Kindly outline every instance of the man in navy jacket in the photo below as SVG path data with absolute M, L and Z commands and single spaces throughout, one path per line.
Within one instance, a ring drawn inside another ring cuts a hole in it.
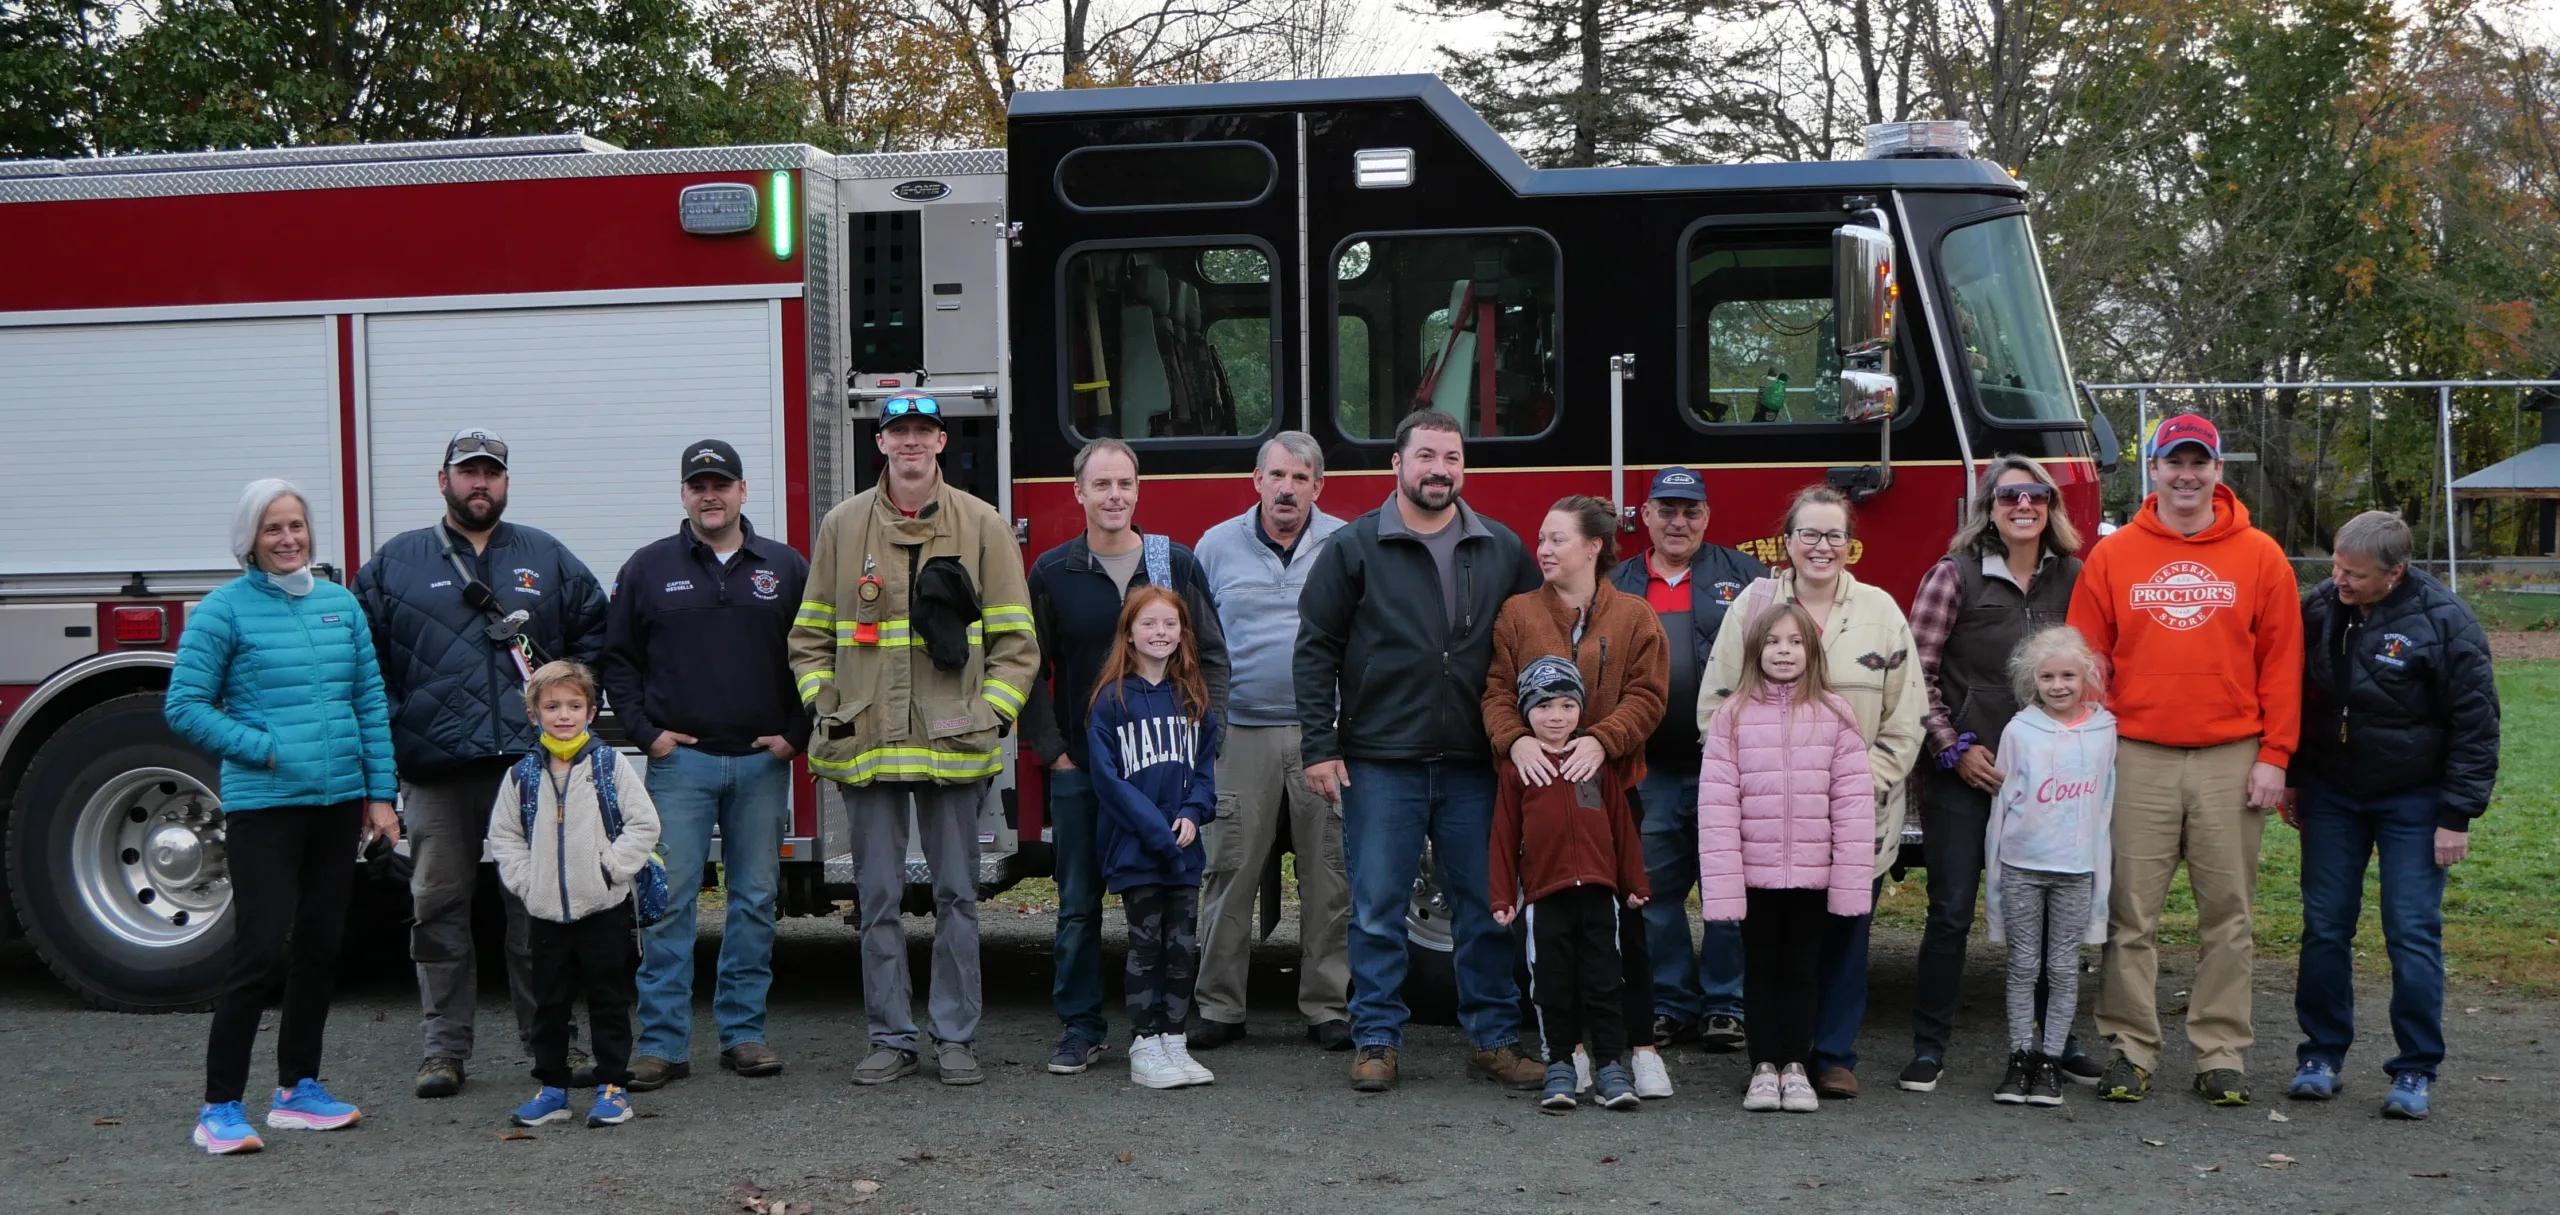
M 353 587 L 370 620 L 390 706 L 393 739 L 414 866 L 412 948 L 422 1004 L 423 1057 L 415 1088 L 421 1098 L 458 1094 L 474 1041 L 477 973 L 469 919 L 484 837 L 499 785 L 516 759 L 535 750 L 538 732 L 524 709 L 522 689 L 534 666 L 554 658 L 593 663 L 604 641 L 605 597 L 588 568 L 553 536 L 503 520 L 509 486 L 508 445 L 490 430 L 469 427 L 449 440 L 437 478 L 448 511 L 437 523 L 390 538 L 358 572 Z M 508 895 L 507 961 L 521 1043 L 530 1043 L 533 1009 L 529 948 L 522 905 Z
M 712 1010 L 719 1027 L 721 1065 L 746 1077 L 778 1074 L 784 1064 L 764 1039 L 782 840 L 786 832 L 792 759 L 808 744 L 812 722 L 799 701 L 786 651 L 787 637 L 807 580 L 809 564 L 788 545 L 758 535 L 742 513 L 749 492 L 744 469 L 735 447 L 716 438 L 687 445 L 680 456 L 680 496 L 687 517 L 675 534 L 642 547 L 627 560 L 616 580 L 599 674 L 627 734 L 649 756 L 647 782 L 661 819 L 670 914 L 642 930 L 642 957 L 637 982 L 638 1035 L 629 1087 L 646 1092 L 689 1074 L 697 895 L 716 823 L 727 908 Z

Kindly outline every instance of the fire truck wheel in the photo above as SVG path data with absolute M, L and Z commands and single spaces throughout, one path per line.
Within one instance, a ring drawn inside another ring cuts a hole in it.
M 1458 1002 L 1454 969 L 1454 938 L 1449 907 L 1438 885 L 1432 858 L 1427 847 L 1416 880 L 1407 920 L 1408 970 L 1402 993 L 1411 1020 L 1431 1024 L 1456 1025 Z
M 224 868 L 217 763 L 176 738 L 163 719 L 159 694 L 118 696 L 75 717 L 36 754 L 8 822 L 6 857 L 9 890 L 20 924 L 49 968 L 83 998 L 100 1007 L 133 1013 L 201 1010 L 217 994 L 228 958 L 230 885 Z

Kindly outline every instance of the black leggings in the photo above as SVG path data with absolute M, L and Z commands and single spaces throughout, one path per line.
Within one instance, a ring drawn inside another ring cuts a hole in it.
M 361 801 L 322 806 L 288 806 L 233 811 L 225 817 L 225 850 L 233 893 L 234 935 L 222 993 L 216 998 L 206 1057 L 206 1103 L 242 1101 L 261 1013 L 282 991 L 277 1046 L 279 1088 L 318 1078 L 325 1030 L 355 871 L 357 844 L 363 821 Z
M 1199 956 L 1196 935 L 1200 889 L 1196 886 L 1144 885 L 1121 891 L 1129 939 L 1124 985 L 1127 1009 L 1139 1037 L 1184 1032 L 1192 1007 Z
M 1812 1049 L 1818 992 L 1818 965 L 1827 917 L 1827 893 L 1822 889 L 1747 889 L 1742 933 L 1745 958 L 1745 1031 L 1752 1064 L 1808 1064 Z
M 535 1006 L 531 1042 L 535 1077 L 545 1086 L 567 1088 L 573 1075 L 566 1059 L 572 1033 L 572 1004 L 579 995 L 587 999 L 596 1083 L 627 1086 L 633 1039 L 631 1012 L 635 999 L 637 961 L 631 905 L 628 901 L 565 924 L 528 915 L 526 923 Z

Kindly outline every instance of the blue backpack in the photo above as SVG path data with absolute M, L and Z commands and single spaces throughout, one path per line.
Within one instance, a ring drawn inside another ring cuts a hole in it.
M 670 891 L 662 854 L 655 849 L 634 878 L 634 909 L 637 922 L 644 927 L 658 922 L 667 915 Z M 597 791 L 603 823 L 609 839 L 619 840 L 624 827 L 615 781 L 617 754 L 609 747 L 599 744 L 591 746 L 587 754 L 593 784 Z M 521 759 L 514 770 L 525 832 L 530 839 L 537 815 L 544 764 L 542 753 L 538 751 Z

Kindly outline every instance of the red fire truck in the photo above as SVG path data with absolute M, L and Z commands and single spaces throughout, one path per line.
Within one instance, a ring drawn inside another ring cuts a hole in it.
M 1927 124 L 1878 130 L 1868 160 L 1810 164 L 1534 171 L 1433 77 L 1025 94 L 1014 103 L 1007 150 L 835 157 L 801 145 L 630 152 L 572 136 L 0 163 L 0 420 L 21 455 L 22 516 L 0 534 L 0 802 L 7 810 L 5 935 L 22 934 L 83 997 L 133 1011 L 199 1006 L 219 983 L 229 900 L 214 763 L 169 735 L 158 702 L 190 601 L 236 571 L 223 549 L 232 500 L 248 479 L 284 475 L 311 496 L 319 561 L 343 579 L 386 537 L 436 519 L 439 444 L 461 425 L 496 428 L 515 448 L 511 517 L 559 534 L 602 577 L 678 519 L 667 456 L 701 436 L 729 438 L 747 461 L 758 529 L 802 547 L 829 506 L 872 483 L 878 399 L 923 388 L 954 417 L 949 477 L 1000 506 L 1032 555 L 1077 531 L 1067 463 L 1085 438 L 1114 434 L 1139 448 L 1148 478 L 1141 522 L 1183 540 L 1246 507 L 1255 448 L 1282 427 L 1310 430 L 1328 452 L 1327 508 L 1354 515 L 1386 497 L 1388 437 L 1403 412 L 1436 404 L 1468 426 L 1471 502 L 1527 532 L 1558 495 L 1591 492 L 1632 506 L 1656 467 L 1699 467 L 1714 499 L 1713 538 L 1772 554 L 1780 501 L 1809 480 L 1840 484 L 1865 501 L 1859 575 L 1907 596 L 1952 529 L 1971 465 L 1996 450 L 2046 458 L 2077 518 L 2095 523 L 2097 440 L 2075 403 L 2019 183 Z M 785 913 L 823 914 L 851 895 L 851 858 L 832 794 L 803 779 L 783 852 Z M 1035 772 L 994 789 L 981 816 L 984 889 L 1050 871 Z M 1414 945 L 1426 965 L 1447 945 L 1428 883 L 1415 894 Z

